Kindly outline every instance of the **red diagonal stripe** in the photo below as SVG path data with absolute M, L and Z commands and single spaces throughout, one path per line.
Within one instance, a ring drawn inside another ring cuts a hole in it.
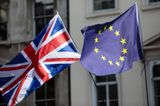
M 2 90 L 2 94 L 9 90 L 10 89 L 14 86 L 21 80 L 25 77 L 28 72 L 34 67 L 31 66 L 27 68 L 25 72 L 24 70 L 24 72 L 21 76 L 20 74 L 20 77 L 19 77 L 13 82 L 5 88 Z
M 48 80 L 49 78 L 48 74 L 39 63 L 39 59 L 36 57 L 38 57 L 38 53 L 36 53 L 36 52 L 32 46 L 33 45 L 29 45 L 24 51 L 29 59 L 31 60 L 32 64 L 31 66 L 34 67 L 36 72 L 41 79 L 41 80 L 45 81 L 44 82 Z
M 21 65 L 23 66 L 19 66 L 9 67 L 4 67 L 0 68 L 0 71 L 13 71 L 26 68 L 28 65 Z
M 50 80 L 49 75 L 43 67 L 39 64 L 37 68 L 36 66 L 35 69 L 36 72 L 43 82 L 43 83 L 49 80 L 49 78 Z
M 17 89 L 15 94 L 14 95 L 10 106 L 15 106 L 16 101 L 20 91 L 27 77 L 28 76 L 25 76 L 19 85 Z
M 56 62 L 69 61 L 79 61 L 79 58 L 49 58 L 51 59 L 46 59 L 45 62 Z
M 50 29 L 51 29 L 54 22 L 53 20 L 51 23 L 52 24 L 48 24 L 50 25 L 49 28 L 48 28 L 46 33 L 45 34 L 42 42 L 44 42 L 49 35 L 48 35 L 50 31 Z
M 63 32 L 63 33 L 54 38 L 49 42 L 41 48 L 39 49 L 36 55 L 37 59 L 35 60 L 40 60 L 42 58 L 49 53 L 54 50 L 58 47 L 62 45 L 64 43 L 70 39 L 66 32 Z M 48 74 L 39 63 L 37 64 L 38 61 L 37 62 L 35 61 L 34 60 L 33 64 L 35 68 L 36 72 L 43 81 L 46 82 L 49 78 Z
M 10 89 L 21 80 L 25 77 L 25 76 L 30 70 L 31 69 L 33 68 L 33 65 L 30 65 L 24 72 L 21 76 L 20 74 L 20 77 L 19 77 L 9 85 L 5 88 L 2 90 L 2 94 L 3 93 L 9 90 Z M 32 60 L 30 61 L 35 60 L 36 55 L 35 57 L 35 51 L 30 43 L 24 50 L 24 51 L 26 54 L 26 55 Z
M 63 32 L 63 33 L 53 39 L 44 46 L 45 47 L 40 48 L 40 50 L 38 52 L 38 58 L 41 59 L 46 55 L 57 48 L 58 47 L 62 45 L 62 44 L 66 42 L 70 39 L 67 33 L 65 32 Z
M 36 52 L 30 43 L 24 50 L 24 51 L 28 57 L 29 57 L 31 61 L 35 59 L 36 58 L 35 54 Z

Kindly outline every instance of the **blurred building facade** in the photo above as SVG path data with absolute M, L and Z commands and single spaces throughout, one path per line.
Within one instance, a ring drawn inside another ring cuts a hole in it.
M 133 67 L 130 71 L 115 75 L 111 75 L 103 77 L 98 77 L 94 76 L 97 86 L 96 88 L 90 76 L 86 70 L 78 63 L 72 65 L 70 69 L 71 70 L 67 69 L 59 74 L 48 82 L 35 92 L 34 92 L 27 98 L 17 105 L 20 106 L 147 106 L 148 102 L 150 106 L 160 106 L 160 29 L 160 0 L 134 0 L 130 1 L 122 0 L 0 0 L 0 5 L 0 64 L 3 64 L 7 62 L 11 59 L 29 43 L 41 30 L 46 24 L 54 15 L 57 9 L 68 29 L 81 53 L 82 49 L 83 43 L 83 38 L 80 31 L 84 26 L 107 22 L 112 20 L 118 16 L 136 2 L 137 2 L 139 9 L 142 32 L 143 41 L 146 67 L 146 71 L 142 71 L 143 69 L 143 64 L 140 62 L 135 62 Z M 0 106 L 5 106 L 4 101 L 0 97 Z
M 65 24 L 68 26 L 68 14 L 68 1 L 66 0 L 1 0 L 0 3 L 0 52 L 1 50 L 0 57 L 0 64 L 4 64 L 10 60 L 20 52 L 29 42 L 33 40 L 36 36 L 44 27 L 55 14 L 57 10 L 62 17 Z M 66 70 L 61 73 L 49 81 L 45 84 L 39 89 L 35 92 L 33 93 L 27 98 L 20 103 L 19 102 L 18 106 L 55 106 L 53 105 L 62 106 L 69 106 L 69 91 L 69 72 L 67 68 Z M 0 106 L 5 106 L 5 104 L 1 96 L 0 98 Z
M 145 71 L 142 72 L 143 68 L 143 64 L 140 62 L 135 62 L 131 70 L 120 74 L 103 77 L 94 77 L 97 84 L 97 90 L 95 87 L 92 80 L 89 75 L 87 71 L 78 63 L 71 66 L 71 101 L 72 106 L 147 106 L 147 96 L 148 98 L 149 106 L 160 106 L 160 0 L 70 0 L 70 6 L 69 4 L 70 12 L 70 32 L 78 46 L 79 50 L 82 51 L 83 39 L 80 29 L 84 28 L 85 26 L 92 25 L 105 22 L 110 21 L 114 19 L 126 10 L 136 2 L 137 2 L 139 9 L 140 18 L 142 30 L 142 34 L 144 43 L 144 49 L 146 65 L 146 78 L 145 75 Z

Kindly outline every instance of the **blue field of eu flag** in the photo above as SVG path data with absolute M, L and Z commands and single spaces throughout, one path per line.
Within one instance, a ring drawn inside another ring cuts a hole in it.
M 84 37 L 84 41 L 82 53 L 80 61 L 83 66 L 90 72 L 98 76 L 102 76 L 106 75 L 119 73 L 131 69 L 134 61 L 141 60 L 143 56 L 142 55 L 142 49 L 141 36 L 139 22 L 137 5 L 136 4 L 132 6 L 126 11 L 118 17 L 112 21 L 101 24 L 97 24 L 92 26 L 88 26 L 82 29 L 82 33 Z

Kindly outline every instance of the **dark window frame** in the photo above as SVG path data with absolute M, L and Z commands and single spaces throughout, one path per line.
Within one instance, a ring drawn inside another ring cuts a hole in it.
M 7 41 L 8 39 L 8 29 L 7 31 L 8 27 L 8 21 L 9 7 L 9 2 L 10 1 L 6 0 L 7 1 L 3 0 L 1 1 L 0 2 L 0 35 L 1 33 L 0 37 L 0 41 Z
M 154 94 L 153 92 L 154 98 L 154 102 L 155 106 L 159 106 L 160 104 L 160 100 L 159 102 L 160 98 L 160 87 L 157 85 L 160 85 L 160 72 L 157 71 L 160 71 L 160 64 L 157 65 L 154 65 L 152 71 L 153 74 L 152 75 L 153 89 Z
M 43 3 L 45 4 L 42 3 L 46 1 L 42 0 L 43 2 L 40 3 L 39 1 L 39 4 L 36 4 L 36 0 L 35 0 L 34 5 L 35 15 L 34 13 L 35 31 L 35 35 L 38 35 L 40 32 L 45 26 L 54 15 L 56 6 L 55 4 L 57 4 L 56 0 L 51 0 L 54 2 L 46 3 L 47 4 Z M 55 88 L 55 83 L 56 77 L 55 77 L 51 79 L 37 90 L 35 92 L 35 104 L 38 106 L 42 106 L 43 103 L 43 106 L 48 106 L 51 101 L 52 103 L 50 104 L 55 105 L 56 105 Z M 48 98 L 48 94 L 49 95 L 51 94 L 47 92 L 49 92 L 47 86 L 51 86 L 53 87 L 49 87 L 53 89 L 53 91 L 51 91 L 52 95 L 51 96 L 53 97 Z M 50 5 L 52 10 L 48 10 L 44 8 L 49 8 Z M 41 6 L 38 9 L 36 6 L 37 5 Z M 37 12 L 36 8 L 37 9 L 39 10 L 38 11 L 38 12 Z M 41 13 L 37 13 L 39 12 L 40 12 Z M 39 97 L 42 96 L 44 97 Z M 41 11 L 40 10 L 41 8 Z
M 118 1 L 114 0 L 93 0 L 93 10 L 96 11 L 107 10 L 116 9 L 116 2 Z
M 148 0 L 149 4 L 156 3 L 160 3 L 160 0 Z
M 40 32 L 49 21 L 54 15 L 55 11 L 57 7 L 55 4 L 57 4 L 56 0 L 51 0 L 54 2 L 50 3 L 43 4 L 43 2 L 39 2 L 36 4 L 36 0 L 35 1 L 34 5 L 35 9 L 34 19 L 35 21 L 35 35 L 38 35 Z M 48 7 L 47 6 L 53 6 L 52 9 L 53 10 L 52 13 L 47 13 L 47 9 L 44 9 Z M 38 5 L 39 5 L 39 9 L 38 7 L 36 11 L 36 5 Z M 38 28 L 38 30 L 36 26 L 40 27 Z M 39 20 L 39 25 L 37 25 L 38 23 Z M 41 0 L 43 1 L 45 0 Z M 41 22 L 41 26 L 40 24 Z
M 119 106 L 119 96 L 118 83 L 117 76 L 115 75 L 107 75 L 109 76 L 100 77 L 96 77 L 95 75 L 96 86 L 97 84 L 96 93 L 96 105 L 98 106 L 102 106 L 100 105 L 105 106 L 116 106 L 111 104 L 111 103 L 115 103 L 116 101 L 117 105 L 118 106 Z M 115 93 L 110 91 L 114 89 L 110 89 L 110 87 L 116 86 L 116 98 L 113 98 L 113 96 L 111 96 L 111 93 Z M 103 91 L 104 91 L 103 93 L 106 93 L 104 94 L 106 95 L 102 95 L 102 93 L 101 94 L 100 96 L 98 93 L 102 92 Z M 100 88 L 104 88 L 103 90 Z M 104 98 L 103 100 L 104 97 L 105 96 L 105 100 Z M 102 99 L 97 99 L 100 98 Z M 98 90 L 99 88 L 99 91 Z
M 6 104 L 1 94 L 0 96 L 0 106 L 6 106 Z

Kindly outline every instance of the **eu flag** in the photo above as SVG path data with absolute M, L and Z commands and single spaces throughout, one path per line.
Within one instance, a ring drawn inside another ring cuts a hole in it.
M 102 76 L 110 74 L 114 74 L 126 71 L 132 68 L 132 65 L 134 61 L 141 60 L 142 58 L 142 48 L 141 37 L 138 14 L 137 8 L 136 4 L 132 6 L 126 11 L 118 17 L 112 21 L 101 24 L 97 24 L 92 26 L 88 26 L 82 29 L 82 33 L 84 36 L 84 40 L 83 49 L 80 61 L 83 66 L 90 72 L 98 76 Z

